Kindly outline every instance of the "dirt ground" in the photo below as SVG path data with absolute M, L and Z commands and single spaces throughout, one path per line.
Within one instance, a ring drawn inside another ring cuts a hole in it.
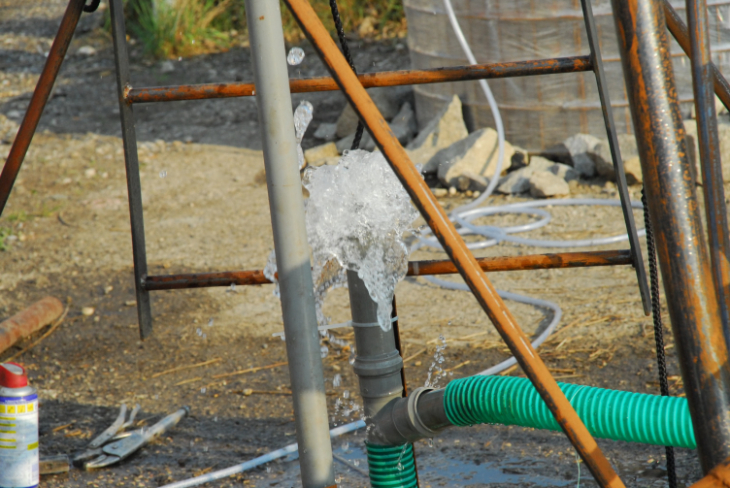
M 259 286 L 152 292 L 155 335 L 143 342 L 138 339 L 125 178 L 110 42 L 98 27 L 100 13 L 82 23 L 0 224 L 11 235 L 0 257 L 0 321 L 48 294 L 66 301 L 69 314 L 55 333 L 17 359 L 27 367 L 41 398 L 41 455 L 75 453 L 113 421 L 121 403 L 142 405 L 138 418 L 148 425 L 185 404 L 193 413 L 164 437 L 121 464 L 95 472 L 79 471 L 43 478 L 44 487 L 123 486 L 154 487 L 239 463 L 295 441 L 284 342 L 271 334 L 282 330 L 280 306 L 270 286 Z M 254 98 L 141 106 L 137 111 L 149 273 L 198 272 L 262 268 L 273 246 Z M 630 267 L 491 273 L 497 288 L 558 302 L 564 313 L 559 330 L 539 351 L 558 380 L 645 393 L 658 393 L 651 318 L 643 316 L 635 275 Z M 589 474 L 562 434 L 499 426 L 480 426 L 446 432 L 432 444 L 416 444 L 422 486 L 594 486 Z M 409 385 L 424 384 L 440 333 L 446 338 L 446 366 L 455 378 L 474 374 L 509 356 L 490 323 L 470 294 L 441 289 L 418 277 L 401 282 L 396 291 Z M 26 106 L 64 6 L 62 0 L 44 0 L 21 10 L 13 0 L 0 1 L 0 113 L 18 122 Z M 174 62 L 174 71 L 163 73 L 161 64 L 148 62 L 133 49 L 133 82 L 139 86 L 252 78 L 249 50 L 239 48 L 223 53 Z M 619 208 L 553 207 L 553 223 L 530 236 L 575 239 L 621 233 L 623 225 Z M 598 441 L 628 486 L 666 485 L 664 448 Z M 348 349 L 332 344 L 323 360 L 333 425 L 356 419 L 335 402 L 357 401 L 357 382 L 348 362 Z M 334 441 L 340 486 L 368 486 L 362 433 L 345 436 Z M 297 486 L 298 464 L 290 458 L 208 486 Z M 377 43 L 355 42 L 358 64 L 380 70 L 408 67 L 408 54 L 400 40 Z M 334 121 L 345 102 L 338 93 L 306 94 L 315 107 L 315 119 L 303 145 L 316 145 L 311 136 L 318 123 Z M 507 302 L 527 332 L 534 333 L 549 320 L 549 312 Z M 350 319 L 346 290 L 331 292 L 324 309 L 334 324 Z M 575 187 L 574 197 L 617 198 L 611 183 L 588 180 Z M 701 475 L 694 451 L 678 450 L 679 478 L 686 486 Z M 477 252 L 479 256 L 515 255 L 557 250 L 502 245 Z M 667 328 L 669 371 L 673 394 L 682 394 L 671 334 Z M 309 56 L 299 70 L 302 77 L 325 72 L 309 46 L 302 45 Z M 0 355 L 3 361 L 35 341 L 43 331 Z M 411 259 L 443 259 L 442 252 L 417 251 Z M 498 217 L 488 221 L 496 225 L 527 221 L 527 217 Z M 441 199 L 447 209 L 468 201 L 462 196 Z M 272 368 L 225 377 L 216 376 L 265 365 Z M 345 341 L 353 338 L 349 328 L 333 333 Z M 93 46 L 96 55 L 76 54 L 81 46 Z M 494 205 L 520 200 L 512 197 L 494 197 Z M 10 140 L 4 140 L 0 153 L 7 156 Z

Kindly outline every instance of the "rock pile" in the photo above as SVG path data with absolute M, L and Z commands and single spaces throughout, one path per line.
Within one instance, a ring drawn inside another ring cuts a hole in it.
M 456 95 L 422 130 L 418 131 L 415 114 L 410 101 L 400 102 L 411 97 L 402 93 L 393 95 L 385 89 L 370 89 L 371 96 L 414 163 L 421 165 L 424 176 L 434 187 L 436 197 L 454 196 L 462 192 L 471 197 L 479 196 L 487 187 L 493 178 L 499 178 L 495 192 L 503 194 L 520 194 L 541 198 L 565 196 L 581 185 L 595 185 L 612 187 L 616 177 L 610 147 L 607 140 L 587 134 L 576 134 L 553 146 L 540 152 L 530 153 L 505 141 L 504 162 L 499 175 L 495 174 L 498 156 L 498 138 L 495 129 L 485 128 L 469 133 L 463 118 L 461 101 Z M 310 165 L 336 164 L 341 153 L 351 147 L 357 125 L 357 117 L 348 104 L 335 123 L 321 123 L 313 135 L 327 143 L 305 151 L 305 158 Z M 628 185 L 641 185 L 643 180 L 636 139 L 630 134 L 620 134 L 618 140 Z M 730 182 L 730 123 L 720 122 L 719 128 L 724 180 Z M 694 120 L 687 120 L 685 124 L 687 149 L 694 176 L 700 180 L 697 170 L 697 129 Z M 374 143 L 366 130 L 360 147 L 367 150 L 376 150 Z

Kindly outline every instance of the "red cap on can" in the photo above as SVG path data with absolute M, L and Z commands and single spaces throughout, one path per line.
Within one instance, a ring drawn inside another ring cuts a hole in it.
M 18 364 L 13 362 L 0 364 L 0 387 L 11 388 L 19 388 L 26 387 L 28 384 L 26 373 L 24 368 Z

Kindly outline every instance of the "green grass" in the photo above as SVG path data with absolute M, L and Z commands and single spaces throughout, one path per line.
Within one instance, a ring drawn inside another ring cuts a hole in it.
M 6 227 L 0 226 L 0 252 L 7 251 L 10 245 L 6 243 L 7 238 L 12 234 L 12 233 L 11 229 Z
M 246 45 L 246 24 L 243 0 L 127 0 L 125 9 L 130 33 L 142 43 L 147 54 L 159 58 L 174 58 L 225 50 L 235 45 Z M 359 31 L 365 37 L 378 38 L 403 37 L 406 29 L 402 0 L 337 0 L 345 32 Z M 300 42 L 305 37 L 282 1 L 281 6 L 285 38 L 290 43 Z M 319 17 L 334 35 L 335 31 L 328 0 L 309 0 Z

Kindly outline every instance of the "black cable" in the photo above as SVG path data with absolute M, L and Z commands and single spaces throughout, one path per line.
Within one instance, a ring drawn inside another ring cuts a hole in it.
M 100 0 L 92 0 L 90 5 L 84 5 L 83 10 L 83 11 L 88 13 L 95 12 L 98 8 L 100 4 Z
M 346 39 L 344 30 L 336 0 L 330 0 L 329 2 L 332 15 L 336 30 L 343 54 L 346 60 L 355 74 L 358 74 Z M 360 144 L 364 129 L 362 122 L 358 120 L 358 123 L 351 149 L 352 150 L 358 149 Z
M 644 207 L 644 218 L 646 234 L 651 290 L 651 303 L 658 370 L 661 396 L 669 396 L 669 389 L 667 373 L 660 300 L 659 280 L 655 242 L 645 193 L 642 188 L 642 203 Z M 672 446 L 665 446 L 666 454 L 668 483 L 670 488 L 677 488 L 675 454 Z

